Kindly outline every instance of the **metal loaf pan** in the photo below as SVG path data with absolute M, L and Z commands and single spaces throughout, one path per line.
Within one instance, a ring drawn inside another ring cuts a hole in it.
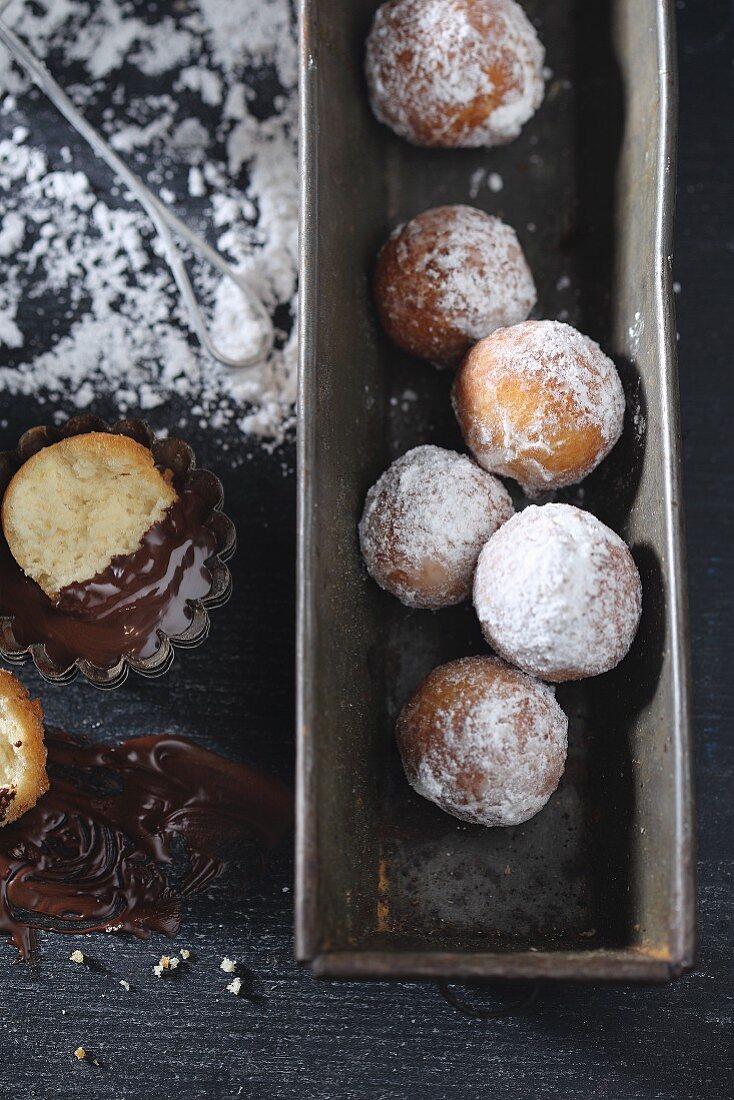
M 546 45 L 549 79 L 545 103 L 517 141 L 501 149 L 453 152 L 412 148 L 372 119 L 366 100 L 361 58 L 376 0 L 304 0 L 302 14 L 302 144 L 303 192 L 299 490 L 297 956 L 324 978 L 524 978 L 666 981 L 691 967 L 694 953 L 694 872 L 686 611 L 679 473 L 678 403 L 670 261 L 673 219 L 676 89 L 672 0 L 523 0 Z M 485 650 L 470 606 L 434 614 L 406 610 L 365 576 L 355 530 L 367 489 L 393 458 L 422 441 L 461 447 L 449 404 L 450 376 L 395 352 L 378 330 L 371 301 L 370 278 L 377 250 L 394 224 L 432 205 L 470 201 L 516 226 L 539 285 L 538 316 L 564 316 L 599 341 L 617 359 L 630 409 L 624 437 L 606 463 L 567 499 L 589 508 L 628 539 L 643 576 L 645 608 L 638 638 L 622 666 L 606 676 L 557 689 L 570 719 L 570 752 L 563 784 L 540 815 L 520 828 L 487 830 L 460 824 L 414 794 L 402 774 L 393 739 L 394 715 L 423 676 L 443 660 Z M 489 171 L 503 178 L 501 191 L 486 186 Z

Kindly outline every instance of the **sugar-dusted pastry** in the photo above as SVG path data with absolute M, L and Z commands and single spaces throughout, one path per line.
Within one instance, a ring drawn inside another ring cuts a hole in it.
M 474 583 L 474 605 L 486 639 L 496 652 L 531 675 L 557 682 L 595 676 L 614 668 L 628 652 L 638 628 L 642 603 L 641 580 L 633 557 L 621 538 L 592 514 L 566 504 L 548 504 L 541 507 L 531 506 L 516 515 L 490 539 L 479 558 Z
M 366 72 L 371 104 L 376 117 L 413 144 L 448 148 L 502 145 L 514 139 L 542 102 L 544 49 L 530 20 L 516 0 L 389 0 L 378 9 L 367 41 Z
M 471 349 L 457 374 L 453 394 L 455 412 L 466 443 L 480 464 L 489 471 L 516 479 L 530 495 L 576 483 L 584 478 L 608 455 L 622 433 L 625 407 L 624 393 L 616 367 L 595 342 L 567 324 L 551 321 L 529 321 L 498 330 Z
M 480 468 L 469 457 L 434 446 L 425 445 L 413 449 L 394 462 L 369 491 L 359 529 L 362 553 L 369 573 L 384 588 L 410 607 L 436 609 L 458 603 L 468 598 L 478 555 L 489 536 L 514 513 L 511 498 L 500 481 Z
M 541 811 L 558 784 L 566 764 L 568 720 L 555 699 L 553 689 L 495 658 L 479 656 L 460 659 L 438 667 L 430 673 L 401 712 L 396 727 L 397 741 L 407 779 L 417 792 L 457 819 L 487 826 L 516 826 Z
M 466 204 L 429 209 L 396 229 L 381 250 L 377 262 L 374 281 L 375 302 L 383 328 L 396 345 L 411 354 L 446 366 L 456 366 L 473 344 L 500 327 L 514 324 L 526 318 L 537 301 L 534 281 L 515 231 L 499 219 Z

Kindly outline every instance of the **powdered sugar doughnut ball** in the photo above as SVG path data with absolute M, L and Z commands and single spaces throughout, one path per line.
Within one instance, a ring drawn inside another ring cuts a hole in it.
M 537 302 L 533 278 L 514 230 L 499 219 L 465 204 L 429 209 L 396 229 L 381 250 L 376 267 L 374 285 L 375 300 L 381 323 L 392 341 L 410 354 L 445 365 L 456 365 L 474 343 L 497 329 L 524 320 Z
M 576 483 L 589 474 L 609 453 L 622 433 L 625 407 L 624 393 L 616 367 L 595 342 L 569 325 L 552 321 L 530 321 L 497 331 L 470 350 L 456 378 L 453 396 L 454 408 L 466 443 L 484 469 L 516 479 L 529 495 Z
M 513 826 L 528 820 L 541 810 L 557 786 L 565 766 L 568 722 L 550 687 L 493 657 L 470 657 L 447 663 L 430 673 L 401 712 L 396 727 L 397 741 L 407 779 L 415 791 L 458 819 L 488 826 Z
M 458 603 L 470 596 L 472 577 L 480 551 L 487 540 L 514 512 L 510 496 L 498 480 L 481 469 L 468 457 L 431 445 L 414 448 L 394 462 L 369 491 L 359 529 L 361 548 L 368 571 L 378 584 L 411 608 L 437 609 Z
M 543 68 L 544 50 L 529 19 L 515 0 L 390 0 L 378 9 L 367 41 L 366 70 L 371 106 L 377 118 L 413 144 L 448 148 L 502 145 L 514 139 L 542 102 L 544 91 Z
M 474 580 L 474 603 L 486 640 L 499 654 L 529 674 L 557 682 L 595 676 L 614 668 L 628 652 L 638 628 L 642 602 L 641 579 L 630 551 L 620 537 L 590 513 L 566 504 L 549 504 L 541 507 L 531 506 L 515 516 L 491 538 L 480 555 Z

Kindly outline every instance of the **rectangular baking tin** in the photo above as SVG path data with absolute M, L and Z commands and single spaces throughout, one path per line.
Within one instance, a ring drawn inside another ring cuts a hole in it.
M 375 0 L 304 0 L 302 11 L 302 269 L 299 451 L 298 792 L 296 953 L 319 976 L 349 978 L 522 978 L 668 980 L 691 967 L 694 953 L 694 854 L 683 536 L 680 503 L 678 404 L 670 262 L 673 223 L 676 92 L 672 0 L 524 0 L 547 48 L 548 80 L 545 104 L 517 141 L 499 150 L 450 151 L 414 149 L 374 121 L 367 104 L 362 69 L 363 44 L 376 6 Z M 614 355 L 627 389 L 629 414 L 622 441 L 598 472 L 564 498 L 588 507 L 628 538 L 643 576 L 645 609 L 637 641 L 621 667 L 604 677 L 557 689 L 570 720 L 569 759 L 562 785 L 539 816 L 519 828 L 486 830 L 456 822 L 413 793 L 402 774 L 393 739 L 394 715 L 423 676 L 437 663 L 485 649 L 469 605 L 434 614 L 406 609 L 366 577 L 357 548 L 357 524 L 366 491 L 393 458 L 423 441 L 461 448 L 449 405 L 450 376 L 390 348 L 374 322 L 369 279 L 377 251 L 392 226 L 432 205 L 469 201 L 515 225 L 539 285 L 538 316 L 566 317 Z

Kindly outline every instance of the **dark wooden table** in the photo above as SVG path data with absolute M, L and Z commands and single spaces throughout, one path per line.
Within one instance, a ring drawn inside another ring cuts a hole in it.
M 677 275 L 682 287 L 678 301 L 698 768 L 700 863 L 700 958 L 696 971 L 668 988 L 551 986 L 543 989 L 535 1005 L 520 1014 L 484 1022 L 459 1014 L 431 984 L 318 984 L 292 960 L 292 862 L 288 844 L 271 860 L 266 874 L 252 881 L 236 869 L 188 906 L 179 943 L 194 950 L 197 961 L 180 980 L 161 982 L 151 968 L 169 941 L 46 936 L 38 969 L 20 964 L 9 946 L 0 948 L 0 1096 L 22 1098 L 79 1095 L 108 1100 L 189 1097 L 307 1098 L 534 1098 L 714 1098 L 734 1095 L 732 1072 L 734 997 L 732 855 L 734 828 L 734 549 L 734 366 L 734 140 L 734 9 L 730 0 L 678 0 L 682 84 Z M 289 448 L 270 458 L 258 450 L 240 471 L 222 471 L 230 510 L 239 520 L 240 550 L 233 563 L 236 598 L 216 616 L 209 644 L 180 658 L 160 684 L 132 678 L 122 690 L 104 696 L 83 685 L 54 691 L 28 671 L 23 679 L 43 697 L 49 719 L 105 740 L 171 728 L 289 778 L 293 759 L 294 498 L 293 453 Z M 224 953 L 239 959 L 256 974 L 259 1004 L 227 994 L 219 962 Z M 3 444 L 11 444 L 20 429 L 43 418 L 44 409 L 27 399 L 14 401 Z M 200 461 L 219 469 L 215 446 L 196 439 Z M 78 944 L 99 967 L 75 967 L 67 958 Z M 72 1053 L 80 1043 L 101 1062 L 100 1067 L 77 1062 Z

